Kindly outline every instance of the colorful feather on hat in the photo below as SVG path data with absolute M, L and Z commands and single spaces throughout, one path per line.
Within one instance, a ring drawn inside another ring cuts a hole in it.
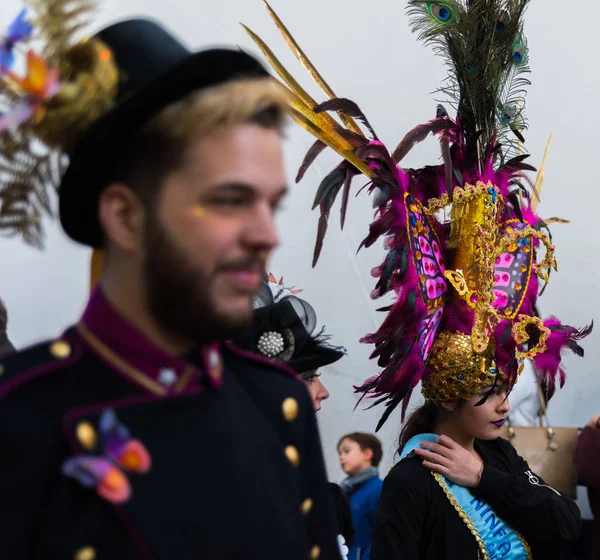
M 94 40 L 83 41 L 77 38 L 95 7 L 93 0 L 30 0 L 31 17 L 23 10 L 10 26 L 4 39 L 0 40 L 0 234 L 7 236 L 19 236 L 27 243 L 38 247 L 42 245 L 42 217 L 53 215 L 53 192 L 59 183 L 66 166 L 66 155 L 73 143 L 90 124 L 110 108 L 115 97 L 118 73 L 108 48 Z M 26 74 L 22 77 L 15 72 L 15 56 L 21 53 L 20 45 L 26 56 Z M 32 49 L 41 42 L 43 46 L 42 52 Z
M 33 27 L 27 19 L 27 10 L 23 9 L 9 27 L 5 37 L 0 42 L 0 74 L 4 74 L 12 68 L 15 60 L 14 49 L 17 44 L 30 38 L 33 31 Z
M 355 389 L 378 404 L 387 402 L 380 425 L 401 402 L 404 415 L 411 393 L 420 381 L 428 381 L 429 399 L 466 398 L 500 372 L 513 384 L 518 374 L 518 360 L 533 358 L 551 388 L 555 379 L 563 377 L 559 355 L 568 348 L 581 355 L 580 341 L 592 328 L 579 330 L 551 321 L 544 323 L 534 313 L 540 281 L 545 282 L 556 263 L 546 224 L 535 212 L 541 184 L 541 172 L 534 186 L 527 173 L 536 170 L 527 163 L 528 154 L 523 153 L 525 94 L 529 74 L 527 44 L 523 31 L 523 16 L 529 0 L 412 0 L 407 7 L 413 30 L 445 60 L 449 74 L 439 91 L 456 114 L 453 119 L 444 106 L 438 105 L 435 118 L 410 130 L 391 153 L 387 150 L 356 103 L 336 96 L 270 6 L 266 7 L 291 49 L 329 100 L 319 104 L 307 94 L 256 34 L 246 28 L 289 90 L 294 119 L 317 138 L 301 166 L 296 180 L 302 179 L 308 167 L 328 145 L 345 159 L 319 185 L 313 207 L 321 209 L 313 266 L 318 262 L 334 201 L 342 192 L 342 226 L 353 179 L 362 173 L 370 180 L 366 186 L 373 197 L 377 215 L 360 247 L 370 247 L 383 236 L 387 254 L 382 264 L 371 271 L 376 280 L 373 299 L 394 291 L 396 302 L 381 310 L 388 314 L 379 329 L 361 340 L 375 346 L 372 356 L 383 371 Z M 460 336 L 469 341 L 470 386 L 458 384 L 460 394 L 437 388 L 430 378 L 434 371 L 433 349 L 440 333 Z M 439 138 L 443 164 L 405 170 L 397 166 L 417 143 L 424 141 L 430 134 Z

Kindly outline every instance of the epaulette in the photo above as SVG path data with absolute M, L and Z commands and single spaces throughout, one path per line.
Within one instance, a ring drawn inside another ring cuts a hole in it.
M 63 337 L 43 342 L 6 356 L 0 362 L 0 399 L 16 388 L 42 376 L 46 375 L 69 365 L 78 360 L 81 355 L 81 346 L 71 333 L 67 333 Z

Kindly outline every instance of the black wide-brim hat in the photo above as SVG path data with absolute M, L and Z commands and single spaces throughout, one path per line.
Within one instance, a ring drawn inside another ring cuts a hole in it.
M 261 353 L 259 342 L 264 335 L 275 334 L 283 344 L 283 351 L 276 356 L 272 356 L 273 359 L 284 363 L 298 373 L 302 373 L 318 369 L 336 362 L 346 354 L 341 349 L 331 346 L 311 335 L 306 328 L 298 310 L 294 305 L 293 301 L 303 301 L 296 298 L 289 298 L 276 303 L 255 309 L 252 327 L 241 337 L 234 342 L 240 347 L 256 353 Z
M 100 193 L 115 178 L 113 174 L 130 140 L 140 128 L 164 108 L 196 91 L 237 79 L 270 76 L 264 68 L 255 58 L 237 50 L 215 49 L 192 53 L 165 29 L 152 20 L 134 19 L 114 24 L 94 36 L 108 46 L 120 71 L 121 77 L 117 99 L 111 111 L 94 123 L 77 143 L 70 156 L 70 162 L 59 189 L 59 212 L 62 225 L 68 236 L 81 243 L 96 248 L 103 246 L 103 234 L 98 217 L 98 204 Z

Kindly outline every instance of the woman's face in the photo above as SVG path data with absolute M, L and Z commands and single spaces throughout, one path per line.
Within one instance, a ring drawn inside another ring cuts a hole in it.
M 314 410 L 318 412 L 321 408 L 321 402 L 330 396 L 329 392 L 320 380 L 320 375 L 316 369 L 303 373 L 299 376 L 307 387 L 313 402 Z
M 492 440 L 500 437 L 500 432 L 510 408 L 508 398 L 508 384 L 504 384 L 493 387 L 487 387 L 479 394 L 472 397 L 460 406 L 453 405 L 452 415 L 454 423 L 466 434 L 482 440 Z M 480 404 L 489 392 L 487 399 Z

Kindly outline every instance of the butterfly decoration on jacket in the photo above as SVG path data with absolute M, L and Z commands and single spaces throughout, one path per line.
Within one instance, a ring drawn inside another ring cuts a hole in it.
M 16 44 L 31 37 L 33 30 L 33 26 L 26 18 L 27 10 L 23 9 L 9 27 L 8 31 L 5 37 L 0 40 L 0 76 L 12 68 L 15 59 L 13 50 Z
M 138 439 L 132 439 L 130 432 L 118 419 L 114 409 L 107 409 L 99 416 L 98 428 L 103 455 L 77 455 L 66 460 L 62 466 L 62 473 L 76 480 L 83 486 L 87 488 L 94 488 L 100 497 L 114 504 L 121 504 L 129 500 L 131 496 L 131 487 L 129 479 L 126 473 L 137 474 L 147 473 L 151 467 L 151 457 L 145 446 Z

